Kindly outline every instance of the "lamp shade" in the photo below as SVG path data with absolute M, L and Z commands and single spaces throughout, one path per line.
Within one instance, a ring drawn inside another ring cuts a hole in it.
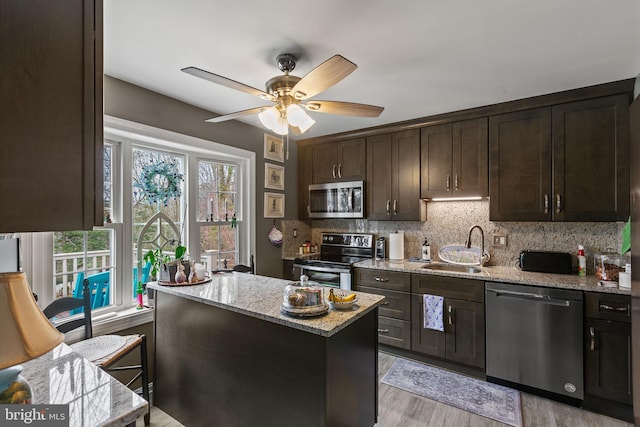
M 0 273 L 0 370 L 35 358 L 51 350 L 64 340 L 64 335 L 57 330 L 49 321 L 36 303 L 28 284 L 25 273 L 21 272 Z

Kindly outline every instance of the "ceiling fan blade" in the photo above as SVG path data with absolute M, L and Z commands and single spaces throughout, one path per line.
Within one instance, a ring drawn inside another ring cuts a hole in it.
M 228 114 L 215 117 L 205 120 L 207 122 L 211 123 L 215 123 L 234 119 L 248 115 L 260 113 L 263 111 L 273 107 L 265 106 L 257 107 Z
M 302 100 L 310 98 L 336 84 L 355 70 L 358 66 L 340 55 L 335 55 L 318 66 L 305 75 L 292 89 L 291 92 L 295 99 Z
M 266 100 L 275 101 L 275 98 L 271 95 L 263 91 L 258 89 L 233 80 L 198 68 L 194 67 L 187 67 L 180 70 L 186 73 L 205 80 L 231 88 L 259 97 Z
M 378 117 L 383 112 L 384 108 L 382 107 L 364 104 L 335 101 L 329 101 L 313 100 L 301 105 L 303 105 L 308 110 L 317 112 L 360 117 Z

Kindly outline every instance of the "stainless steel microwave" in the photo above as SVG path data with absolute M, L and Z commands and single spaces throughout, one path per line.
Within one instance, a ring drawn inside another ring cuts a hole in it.
M 320 184 L 313 184 L 309 185 L 309 204 L 308 209 L 310 218 L 364 218 L 364 181 L 352 181 L 348 182 L 343 182 Z

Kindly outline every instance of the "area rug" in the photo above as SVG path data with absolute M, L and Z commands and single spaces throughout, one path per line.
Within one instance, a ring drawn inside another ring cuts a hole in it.
M 397 359 L 389 371 L 384 375 L 381 382 L 424 397 L 440 402 L 516 427 L 522 427 L 522 420 L 520 394 L 517 390 L 512 389 L 409 360 L 403 359 Z

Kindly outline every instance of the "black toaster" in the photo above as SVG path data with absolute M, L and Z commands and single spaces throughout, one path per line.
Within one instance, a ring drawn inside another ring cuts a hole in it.
M 520 252 L 519 259 L 520 268 L 524 271 L 539 272 L 563 274 L 572 274 L 573 270 L 573 257 L 568 253 L 560 252 L 532 251 L 526 250 Z

